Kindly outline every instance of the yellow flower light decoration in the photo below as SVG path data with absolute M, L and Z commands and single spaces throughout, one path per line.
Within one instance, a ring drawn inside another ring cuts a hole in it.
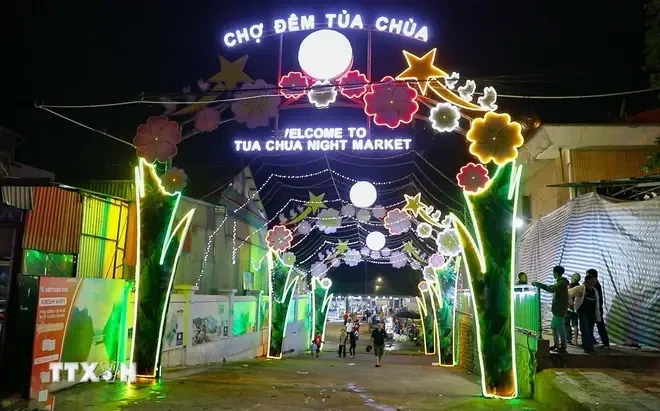
M 519 123 L 511 121 L 511 117 L 505 113 L 500 114 L 493 112 L 487 112 L 483 118 L 478 118 L 472 121 L 470 129 L 466 135 L 466 139 L 471 143 L 469 149 L 470 153 L 476 156 L 482 164 L 486 164 L 492 161 L 499 166 L 503 165 L 516 159 L 518 155 L 518 149 L 524 142 Z

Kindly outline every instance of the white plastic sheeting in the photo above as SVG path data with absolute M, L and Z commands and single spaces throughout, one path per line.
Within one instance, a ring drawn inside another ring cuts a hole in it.
M 531 281 L 538 281 L 553 284 L 552 269 L 555 265 L 562 265 L 566 270 L 565 276 L 569 278 L 575 272 L 580 273 L 583 280 L 587 269 L 593 268 L 598 270 L 600 282 L 603 288 L 605 317 L 610 339 L 618 343 L 629 341 L 660 349 L 660 197 L 646 201 L 623 202 L 603 197 L 593 193 L 576 198 L 563 207 L 534 223 L 518 240 L 518 269 L 527 273 Z M 551 294 L 541 292 L 544 317 L 544 328 L 549 325 Z

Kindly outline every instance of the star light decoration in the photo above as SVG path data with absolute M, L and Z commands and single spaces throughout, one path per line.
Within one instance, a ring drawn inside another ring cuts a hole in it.
M 448 74 L 443 70 L 435 66 L 434 62 L 437 49 L 433 49 L 424 55 L 419 57 L 407 51 L 403 51 L 408 67 L 395 78 L 398 80 L 415 81 L 420 90 L 422 95 L 426 95 L 428 90 L 432 91 L 433 93 L 447 102 L 464 109 L 475 111 L 487 111 L 490 109 L 473 103 L 462 98 L 447 87 L 444 83 L 439 81 L 440 78 L 447 78 Z M 492 103 L 489 99 L 487 102 L 492 107 Z
M 316 195 L 309 191 L 309 199 L 303 206 L 305 207 L 303 211 L 290 221 L 285 224 L 290 225 L 295 224 L 303 220 L 310 215 L 314 215 L 318 213 L 320 209 L 328 208 L 323 200 L 326 193 Z
M 210 78 L 208 82 L 216 85 L 209 90 L 210 94 L 203 96 L 199 101 L 184 108 L 174 113 L 175 116 L 191 113 L 207 106 L 219 96 L 222 91 L 233 91 L 239 83 L 253 82 L 253 79 L 244 72 L 245 65 L 248 59 L 248 55 L 245 55 L 232 62 L 219 55 L 219 59 L 221 70 Z
M 424 221 L 432 226 L 439 228 L 442 228 L 440 224 L 430 215 L 429 216 L 428 211 L 429 207 L 422 202 L 421 197 L 421 193 L 419 193 L 414 196 L 404 194 L 406 204 L 402 210 L 408 212 L 417 218 L 422 218 Z

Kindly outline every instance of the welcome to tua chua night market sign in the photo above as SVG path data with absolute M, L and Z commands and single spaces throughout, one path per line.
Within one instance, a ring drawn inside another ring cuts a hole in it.
M 319 26 L 338 29 L 365 29 L 364 20 L 360 14 L 352 15 L 343 9 L 340 13 L 326 13 L 323 18 L 312 15 L 303 15 L 299 16 L 293 13 L 286 19 L 275 19 L 270 25 L 275 34 L 312 30 Z M 375 19 L 373 26 L 377 31 L 400 35 L 424 42 L 428 42 L 428 26 L 418 25 L 413 18 L 405 19 L 400 19 L 384 16 L 380 16 Z M 240 44 L 252 41 L 260 43 L 261 39 L 269 30 L 262 22 L 251 26 L 228 32 L 223 36 L 224 44 L 228 47 L 233 47 Z
M 343 128 L 290 128 L 284 129 L 282 138 L 263 141 L 258 140 L 240 139 L 234 141 L 234 147 L 237 152 L 272 152 L 321 151 L 405 151 L 411 148 L 412 138 L 371 138 L 365 127 L 349 127 Z

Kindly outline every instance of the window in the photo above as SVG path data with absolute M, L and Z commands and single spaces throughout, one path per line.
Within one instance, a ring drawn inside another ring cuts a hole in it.
M 25 250 L 22 268 L 22 273 L 25 275 L 46 276 L 65 277 L 74 277 L 75 256 L 71 254 L 63 254 L 43 252 L 35 250 Z

